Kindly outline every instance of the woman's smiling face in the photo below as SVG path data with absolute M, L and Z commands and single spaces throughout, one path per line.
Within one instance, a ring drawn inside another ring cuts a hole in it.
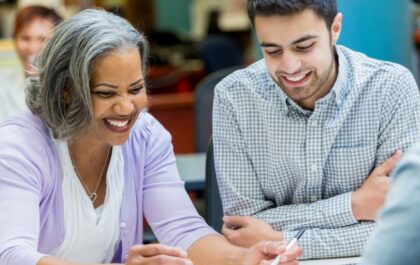
M 90 137 L 110 145 L 121 145 L 127 140 L 130 132 L 139 114 L 147 105 L 147 96 L 140 55 L 138 49 L 134 48 L 126 48 L 109 53 L 103 57 L 97 59 L 94 66 L 90 84 L 93 110 L 93 123 L 92 128 L 85 137 Z

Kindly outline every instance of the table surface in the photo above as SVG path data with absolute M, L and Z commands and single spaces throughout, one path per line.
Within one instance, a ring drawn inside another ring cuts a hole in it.
M 313 260 L 301 261 L 300 260 L 299 265 L 343 265 L 358 264 L 356 263 L 360 262 L 360 257 L 352 257 L 354 258 L 349 258 L 331 259 Z

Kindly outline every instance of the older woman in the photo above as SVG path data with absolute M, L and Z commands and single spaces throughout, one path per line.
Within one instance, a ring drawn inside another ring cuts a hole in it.
M 261 264 L 279 254 L 283 257 L 282 264 L 296 264 L 301 251 L 298 247 L 286 253 L 283 242 L 265 242 L 248 249 L 232 246 L 222 237 L 209 228 L 195 210 L 185 191 L 177 173 L 170 135 L 154 118 L 144 111 L 147 105 L 144 71 L 146 67 L 147 43 L 143 36 L 123 19 L 103 11 L 86 10 L 60 25 L 39 59 L 37 75 L 31 79 L 26 102 L 32 112 L 6 122 L 0 128 L 0 225 L 0 265 L 94 264 L 115 262 L 129 264 L 193 264 L 250 264 Z M 142 245 L 143 213 L 161 244 Z

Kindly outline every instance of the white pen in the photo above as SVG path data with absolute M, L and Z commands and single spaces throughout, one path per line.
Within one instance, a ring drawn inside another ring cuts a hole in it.
M 298 241 L 301 236 L 302 236 L 305 231 L 305 229 L 301 229 L 293 238 L 287 245 L 286 248 L 285 252 L 289 251 Z M 280 260 L 281 255 L 278 255 L 273 261 L 270 265 L 278 265 Z

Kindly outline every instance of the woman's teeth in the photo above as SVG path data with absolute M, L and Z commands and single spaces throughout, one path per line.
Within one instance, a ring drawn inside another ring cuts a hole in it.
M 121 121 L 120 119 L 119 121 L 107 119 L 106 120 L 110 125 L 118 127 L 123 127 L 127 125 L 129 121 L 130 120 Z

